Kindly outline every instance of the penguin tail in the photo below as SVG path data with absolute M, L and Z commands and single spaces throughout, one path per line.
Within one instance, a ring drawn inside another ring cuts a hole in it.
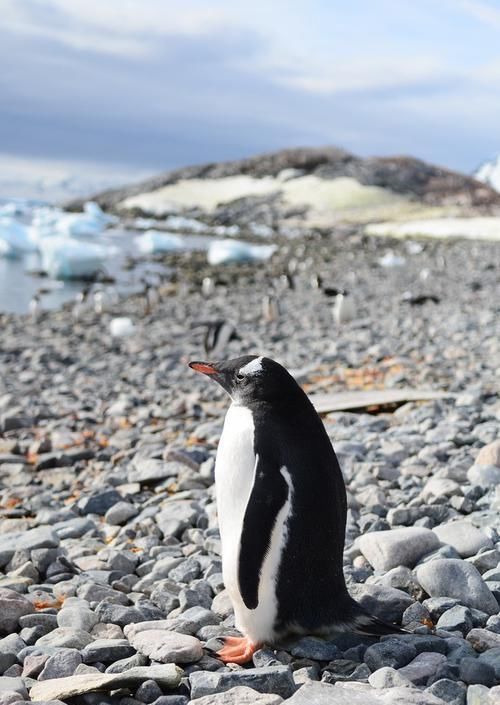
M 386 622 L 375 616 L 370 615 L 360 604 L 353 600 L 352 601 L 349 612 L 350 612 L 349 618 L 344 620 L 347 627 L 356 634 L 379 637 L 392 634 L 408 634 L 413 633 L 394 623 Z

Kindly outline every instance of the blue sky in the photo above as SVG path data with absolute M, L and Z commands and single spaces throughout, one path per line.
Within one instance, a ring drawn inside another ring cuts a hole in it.
M 486 0 L 350 0 L 253 0 L 249 2 L 211 0 L 0 0 L 2 19 L 0 30 L 0 89 L 0 152 L 30 159 L 87 161 L 152 171 L 185 164 L 238 157 L 289 146 L 335 144 L 359 154 L 409 154 L 465 171 L 472 171 L 480 161 L 500 151 L 500 1 Z

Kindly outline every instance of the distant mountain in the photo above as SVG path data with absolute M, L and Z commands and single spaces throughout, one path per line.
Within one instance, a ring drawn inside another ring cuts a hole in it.
M 367 213 L 362 219 L 385 218 L 396 212 L 434 208 L 458 209 L 466 214 L 496 212 L 500 210 L 500 194 L 488 185 L 469 176 L 405 156 L 361 158 L 344 150 L 333 147 L 289 149 L 240 160 L 192 166 L 164 173 L 131 186 L 104 191 L 92 197 L 105 209 L 134 214 L 164 216 L 170 212 L 205 211 L 217 222 L 228 222 L 233 216 L 251 208 L 253 220 L 257 211 L 273 209 L 272 217 L 287 218 L 292 214 L 299 214 L 302 206 L 329 219 L 346 213 L 348 218 Z M 73 208 L 81 208 L 81 200 L 68 204 Z
M 500 192 L 500 153 L 496 157 L 481 164 L 474 174 L 474 177 L 478 180 L 490 186 L 498 192 Z

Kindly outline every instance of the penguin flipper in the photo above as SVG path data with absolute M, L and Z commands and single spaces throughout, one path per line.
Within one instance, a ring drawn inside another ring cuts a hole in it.
M 238 579 L 240 591 L 243 601 L 248 609 L 255 609 L 258 604 L 258 596 L 261 570 L 270 547 L 273 530 L 277 518 L 280 511 L 287 499 L 289 490 L 287 483 L 280 470 L 279 466 L 257 455 L 254 476 L 254 482 L 246 508 L 241 535 L 238 571 Z

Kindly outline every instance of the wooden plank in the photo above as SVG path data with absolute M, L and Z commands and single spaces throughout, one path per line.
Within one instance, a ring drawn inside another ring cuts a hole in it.
M 318 413 L 323 414 L 336 411 L 344 411 L 359 410 L 374 406 L 383 406 L 400 405 L 412 401 L 426 401 L 449 398 L 455 395 L 443 391 L 410 389 L 382 389 L 384 390 L 352 391 L 333 393 L 317 393 L 308 395 Z

